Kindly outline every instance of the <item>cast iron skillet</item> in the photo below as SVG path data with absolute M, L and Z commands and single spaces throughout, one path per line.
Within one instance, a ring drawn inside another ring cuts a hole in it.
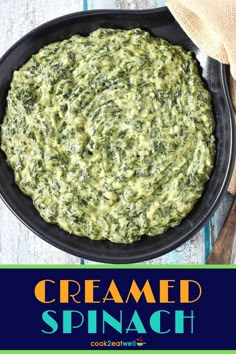
M 157 10 L 135 11 L 106 10 L 82 12 L 67 15 L 48 22 L 37 28 L 22 38 L 12 47 L 8 51 L 0 61 L 0 123 L 3 119 L 6 105 L 6 98 L 12 77 L 13 70 L 20 68 L 30 57 L 46 44 L 68 38 L 75 34 L 86 35 L 100 27 L 129 29 L 138 27 L 150 32 L 152 35 L 161 37 L 174 44 L 178 44 L 194 53 L 199 62 L 199 69 L 207 87 L 210 91 L 212 96 L 215 121 L 215 133 L 217 144 L 217 149 L 214 169 L 202 196 L 190 214 L 183 220 L 179 226 L 172 228 L 164 234 L 154 237 L 143 236 L 141 240 L 130 245 L 116 244 L 106 241 L 93 241 L 85 237 L 72 236 L 62 230 L 58 226 L 46 223 L 40 216 L 29 197 L 25 196 L 15 184 L 13 172 L 6 163 L 6 157 L 1 150 L 0 155 L 0 193 L 2 198 L 15 215 L 36 234 L 49 243 L 71 254 L 96 261 L 114 263 L 127 263 L 144 261 L 161 255 L 174 249 L 195 235 L 207 221 L 218 205 L 229 183 L 233 167 L 235 151 L 235 137 L 233 115 L 227 87 L 225 66 L 206 56 L 197 48 L 180 27 L 166 7 Z

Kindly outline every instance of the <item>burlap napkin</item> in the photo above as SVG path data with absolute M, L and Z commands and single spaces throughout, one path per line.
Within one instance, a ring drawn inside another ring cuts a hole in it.
M 167 0 L 167 5 L 175 18 L 194 43 L 209 56 L 225 64 L 230 64 L 231 74 L 231 95 L 236 115 L 236 32 L 236 0 Z M 228 190 L 235 195 L 236 193 L 236 167 Z

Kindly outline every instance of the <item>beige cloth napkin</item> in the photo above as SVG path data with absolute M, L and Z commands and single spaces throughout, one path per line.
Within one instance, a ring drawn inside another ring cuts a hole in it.
M 167 0 L 167 5 L 174 16 L 184 30 L 197 46 L 209 56 L 225 64 L 230 64 L 231 74 L 231 95 L 234 108 L 236 115 L 236 32 L 236 0 Z M 228 190 L 236 196 L 236 167 L 235 165 L 234 173 Z

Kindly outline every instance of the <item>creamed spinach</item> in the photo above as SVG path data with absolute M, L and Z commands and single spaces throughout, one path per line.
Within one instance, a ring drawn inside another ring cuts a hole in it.
M 76 35 L 69 39 L 45 46 L 20 69 L 15 71 L 8 95 L 6 113 L 1 130 L 1 148 L 6 154 L 8 162 L 15 174 L 15 181 L 23 192 L 31 197 L 41 216 L 49 223 L 55 223 L 68 232 L 78 236 L 85 235 L 93 239 L 108 239 L 114 242 L 129 243 L 140 239 L 142 235 L 157 235 L 178 224 L 189 213 L 200 196 L 213 167 L 214 153 L 213 120 L 209 93 L 204 87 L 199 75 L 196 61 L 190 53 L 161 39 L 153 38 L 150 34 L 139 29 L 124 30 L 100 29 L 85 37 Z

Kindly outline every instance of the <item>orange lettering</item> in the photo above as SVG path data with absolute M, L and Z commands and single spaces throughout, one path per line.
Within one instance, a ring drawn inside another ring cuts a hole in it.
M 143 290 L 140 290 L 135 280 L 133 280 L 128 294 L 127 298 L 125 302 L 127 303 L 129 301 L 131 294 L 133 297 L 137 304 L 138 303 L 142 294 L 144 294 L 147 303 L 154 303 L 156 302 L 148 279 L 146 281 L 142 289 Z
M 79 303 L 82 301 L 76 299 L 75 297 L 79 294 L 80 290 L 80 285 L 77 281 L 73 280 L 61 280 L 60 283 L 60 303 L 69 303 L 69 298 L 71 297 L 75 303 Z M 75 293 L 71 294 L 70 293 L 70 288 L 69 290 L 70 283 L 72 283 L 76 284 L 78 289 Z
M 85 303 L 100 303 L 100 301 L 98 301 L 94 300 L 94 288 L 99 288 L 99 285 L 94 285 L 95 282 L 100 282 L 100 280 L 85 280 Z
M 169 300 L 169 288 L 174 288 L 174 285 L 170 285 L 169 283 L 171 282 L 175 282 L 175 280 L 160 280 L 160 285 L 159 298 L 159 302 L 162 303 L 175 303 L 175 301 L 173 301 Z
M 106 294 L 104 298 L 103 299 L 103 303 L 109 300 L 112 301 L 114 301 L 116 303 L 123 303 L 123 300 L 121 296 L 114 280 L 112 280 L 110 284 Z M 109 293 L 110 293 L 112 297 L 108 298 Z
M 46 301 L 46 283 L 49 282 L 55 284 L 54 280 L 46 279 L 38 282 L 35 287 L 34 292 L 36 299 L 42 303 L 51 303 L 55 301 L 55 298 L 51 300 Z
M 183 303 L 191 303 L 195 302 L 200 298 L 202 294 L 202 290 L 201 286 L 197 281 L 193 280 L 181 280 L 180 283 L 180 302 Z M 190 300 L 189 297 L 189 287 L 190 283 L 193 283 L 197 285 L 199 292 L 198 296 L 194 299 Z

